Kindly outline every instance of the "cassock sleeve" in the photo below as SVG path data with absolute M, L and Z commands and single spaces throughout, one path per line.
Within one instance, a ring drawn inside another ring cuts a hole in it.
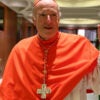
M 93 72 L 90 73 L 87 78 L 88 81 L 87 83 L 88 83 L 88 87 L 92 89 L 94 93 L 96 93 L 96 94 L 100 94 L 100 56 L 98 56 L 98 65 L 95 67 L 95 69 L 93 70 Z M 99 52 L 100 53 L 100 52 Z M 100 54 L 99 55 L 100 55 Z

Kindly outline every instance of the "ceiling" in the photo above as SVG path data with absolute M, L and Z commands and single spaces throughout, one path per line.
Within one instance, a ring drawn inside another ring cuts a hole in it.
M 100 23 L 100 0 L 57 0 L 58 4 L 60 7 L 62 15 L 61 17 L 60 24 L 62 26 L 80 26 L 78 25 L 83 26 L 94 26 Z M 34 0 L 0 0 L 0 2 L 1 2 L 13 10 L 18 14 L 18 17 L 22 17 L 22 16 L 28 20 L 32 23 L 33 23 L 32 20 L 32 5 Z

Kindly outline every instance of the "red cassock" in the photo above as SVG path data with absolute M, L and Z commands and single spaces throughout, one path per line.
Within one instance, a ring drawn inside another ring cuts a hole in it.
M 47 71 L 48 71 L 46 79 L 46 83 L 49 88 L 51 88 L 51 93 L 46 95 L 48 96 L 46 100 L 63 100 L 65 96 L 67 96 L 82 78 L 96 67 L 97 63 L 98 51 L 89 41 L 89 40 L 83 37 L 76 35 L 60 33 L 57 33 L 57 35 L 51 39 L 49 40 L 44 41 L 39 39 L 37 35 L 34 36 L 23 40 L 18 43 L 12 50 L 5 68 L 5 71 L 3 77 L 3 81 L 0 88 L 0 100 L 42 100 L 40 94 L 37 94 L 37 89 L 41 88 L 41 84 L 43 84 L 43 70 L 44 60 L 43 62 L 44 52 L 42 45 L 41 47 L 40 44 L 41 44 L 47 47 L 47 48 L 52 44 L 53 44 L 49 49 L 49 51 L 47 57 Z M 56 41 L 54 44 L 52 42 Z

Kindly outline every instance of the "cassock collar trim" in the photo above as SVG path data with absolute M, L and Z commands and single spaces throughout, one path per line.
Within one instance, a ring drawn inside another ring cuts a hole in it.
M 42 40 L 38 35 L 37 37 L 39 42 L 40 42 L 44 45 L 48 45 L 53 43 L 53 42 L 59 38 L 60 33 L 58 31 L 55 36 L 48 40 Z

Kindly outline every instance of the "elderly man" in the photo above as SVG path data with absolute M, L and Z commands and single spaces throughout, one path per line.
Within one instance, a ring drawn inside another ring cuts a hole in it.
M 81 36 L 69 34 L 60 33 L 58 29 L 59 25 L 59 21 L 60 15 L 59 8 L 55 0 L 36 0 L 34 3 L 34 8 L 33 17 L 34 25 L 36 25 L 37 31 L 37 35 L 34 36 L 20 41 L 19 43 L 15 45 L 11 52 L 6 65 L 3 77 L 3 80 L 0 89 L 0 100 L 43 100 L 41 99 L 48 100 L 86 100 L 86 90 L 87 88 L 91 88 L 94 92 L 100 94 L 100 66 L 98 62 L 99 58 L 99 51 L 85 38 Z

